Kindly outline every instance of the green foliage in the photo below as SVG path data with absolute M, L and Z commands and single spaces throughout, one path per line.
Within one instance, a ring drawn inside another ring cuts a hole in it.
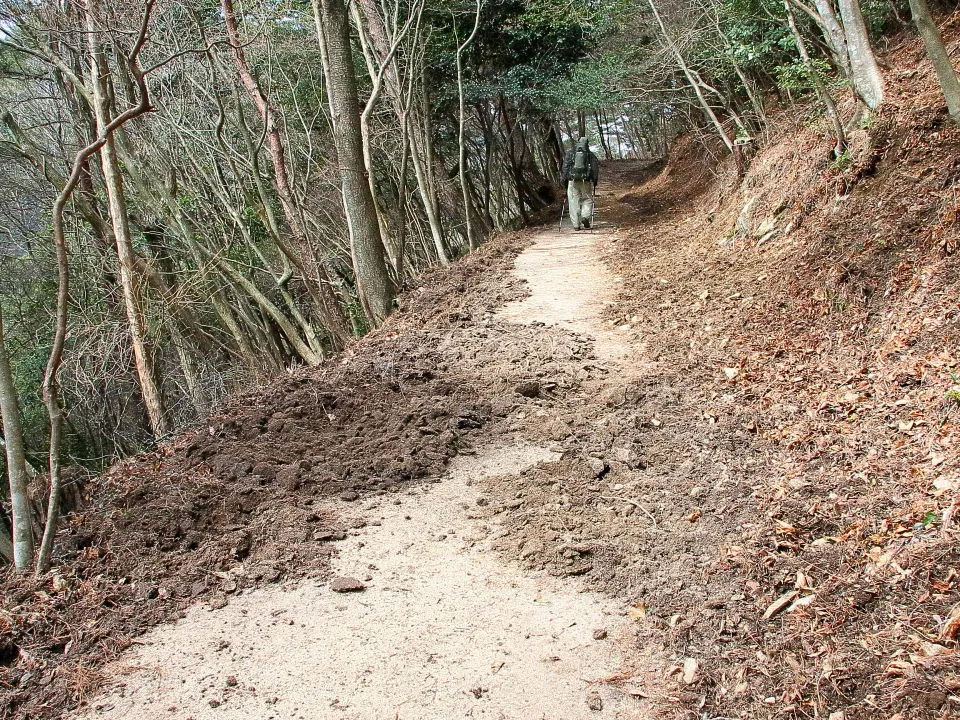
M 843 172 L 850 167 L 852 160 L 849 149 L 845 149 L 839 156 L 835 158 L 831 166 L 834 171 Z
M 899 24 L 898 13 L 901 17 L 910 18 L 909 0 L 860 0 L 861 9 L 871 37 L 878 38 L 885 32 L 895 29 Z
M 765 72 L 774 67 L 792 62 L 796 55 L 795 46 L 785 19 L 782 4 L 774 0 L 722 0 L 718 11 L 722 31 L 728 41 L 724 49 L 730 59 L 735 62 L 746 72 Z
M 625 3 L 620 0 L 606 1 L 576 0 L 560 4 L 552 0 L 508 0 L 484 5 L 477 36 L 465 56 L 468 102 L 502 95 L 528 111 L 550 111 L 566 104 L 570 98 L 569 85 L 575 76 L 592 89 L 597 79 L 618 77 L 612 64 L 604 58 L 595 61 L 589 59 L 603 38 L 615 31 Z M 472 6 L 462 6 L 454 13 L 433 11 L 429 20 L 432 27 L 429 85 L 435 90 L 431 93 L 434 104 L 453 104 L 457 95 L 455 69 L 456 48 L 469 31 L 473 21 Z M 606 81 L 598 90 L 606 94 L 613 85 Z
M 812 71 L 798 59 L 793 62 L 775 67 L 773 73 L 777 80 L 778 88 L 799 93 L 806 93 L 814 90 L 814 73 L 824 85 L 832 85 L 832 68 L 826 60 L 814 58 L 811 62 Z
M 604 55 L 596 59 L 590 59 L 574 65 L 568 77 L 561 80 L 554 88 L 553 94 L 556 106 L 576 110 L 588 110 L 614 106 L 627 100 L 624 90 L 625 81 L 629 74 L 629 70 L 623 58 L 610 55 Z

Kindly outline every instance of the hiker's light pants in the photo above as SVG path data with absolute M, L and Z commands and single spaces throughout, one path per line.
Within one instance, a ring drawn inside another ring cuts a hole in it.
M 567 188 L 568 202 L 572 224 L 577 229 L 581 229 L 583 220 L 591 221 L 593 214 L 593 183 L 588 180 L 581 181 L 571 180 L 568 184 Z

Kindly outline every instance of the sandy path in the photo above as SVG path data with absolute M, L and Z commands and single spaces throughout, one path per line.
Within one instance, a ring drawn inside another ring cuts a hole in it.
M 340 544 L 334 572 L 364 580 L 364 591 L 339 595 L 325 583 L 305 582 L 291 588 L 266 588 L 234 596 L 226 608 L 194 607 L 181 622 L 155 629 L 110 669 L 117 683 L 112 691 L 94 700 L 84 717 L 197 720 L 370 719 L 402 718 L 448 720 L 461 717 L 531 720 L 633 717 L 633 700 L 597 681 L 618 672 L 629 631 L 621 605 L 582 590 L 575 581 L 525 573 L 499 559 L 489 546 L 503 533 L 473 516 L 479 499 L 473 483 L 487 477 L 513 474 L 558 456 L 542 448 L 522 444 L 458 458 L 440 483 L 376 499 L 362 508 L 367 525 Z M 537 243 L 517 259 L 517 272 L 528 282 L 532 297 L 507 307 L 499 316 L 507 321 L 555 324 L 596 337 L 598 354 L 612 360 L 623 356 L 626 348 L 616 330 L 603 330 L 599 316 L 615 285 L 604 272 L 597 249 L 603 233 L 543 232 Z M 338 509 L 347 513 L 360 510 L 341 503 Z M 595 640 L 594 631 L 603 629 L 608 637 Z
M 620 278 L 611 275 L 601 258 L 604 244 L 610 241 L 612 235 L 602 222 L 596 230 L 579 232 L 568 229 L 547 231 L 539 234 L 535 243 L 517 258 L 515 273 L 526 281 L 530 295 L 523 301 L 509 304 L 496 314 L 499 320 L 526 323 L 540 322 L 587 335 L 595 341 L 595 353 L 605 361 L 623 362 L 633 353 L 628 333 L 604 323 L 602 313 L 615 295 Z

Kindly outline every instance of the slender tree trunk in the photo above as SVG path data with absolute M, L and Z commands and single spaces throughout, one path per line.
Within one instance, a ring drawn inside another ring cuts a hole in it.
M 870 110 L 875 111 L 882 105 L 884 93 L 882 76 L 869 40 L 869 36 L 858 0 L 837 0 L 846 38 L 851 70 L 851 77 L 854 89 Z
M 472 32 L 464 42 L 458 46 L 456 57 L 458 92 L 458 122 L 459 178 L 463 201 L 467 240 L 471 251 L 477 248 L 477 242 L 472 223 L 472 202 L 470 197 L 469 182 L 467 175 L 467 151 L 465 134 L 466 130 L 466 107 L 464 90 L 462 57 L 464 52 L 473 41 L 478 31 L 482 6 L 482 0 L 477 0 L 476 10 Z
M 46 522 L 36 560 L 36 573 L 41 574 L 49 568 L 59 518 L 61 497 L 61 474 L 60 457 L 62 442 L 63 414 L 60 402 L 57 375 L 61 364 L 67 331 L 69 288 L 69 268 L 64 211 L 86 168 L 88 160 L 102 147 L 115 130 L 131 120 L 149 111 L 150 103 L 146 84 L 138 64 L 139 55 L 144 45 L 155 0 L 147 0 L 141 26 L 130 56 L 124 59 L 128 70 L 134 74 L 139 93 L 139 102 L 116 117 L 105 127 L 93 142 L 86 146 L 75 156 L 70 174 L 56 198 L 51 212 L 52 230 L 58 279 L 57 288 L 54 336 L 42 383 L 42 395 L 50 423 L 49 456 L 49 474 L 50 488 L 46 516 Z M 97 33 L 95 17 L 96 0 L 86 0 L 86 25 L 91 38 Z
M 838 19 L 831 0 L 813 0 L 817 11 L 814 19 L 821 27 L 828 45 L 845 77 L 851 78 L 851 70 L 849 52 L 845 33 Z
M 360 122 L 364 161 L 367 178 L 387 259 L 394 268 L 398 265 L 391 246 L 387 222 L 381 207 L 375 180 L 370 129 L 370 120 L 385 86 L 390 85 L 395 89 L 400 88 L 395 58 L 401 43 L 414 26 L 419 27 L 423 6 L 422 0 L 418 0 L 407 12 L 407 19 L 402 28 L 396 31 L 385 49 L 385 54 L 379 55 L 372 46 L 360 10 L 356 4 L 352 4 L 350 9 L 359 33 L 362 50 L 367 64 L 372 86 L 369 97 L 360 114 Z M 379 65 L 374 59 L 374 55 L 378 55 Z
M 313 0 L 314 12 L 318 13 L 317 22 L 319 40 L 324 46 L 330 71 L 324 74 L 333 111 L 334 141 L 336 147 L 343 199 L 351 242 L 351 253 L 358 289 L 366 316 L 374 326 L 378 326 L 390 315 L 395 290 L 387 270 L 384 247 L 373 197 L 367 180 L 364 159 L 360 109 L 350 41 L 348 12 L 342 0 Z
M 722 124 L 709 104 L 703 94 L 703 90 L 691 71 L 672 37 L 668 31 L 654 0 L 648 0 L 648 4 L 654 15 L 666 44 L 674 56 L 680 68 L 694 92 L 702 109 L 709 118 L 728 151 L 733 152 L 733 144 Z
M 435 194 L 431 187 L 428 168 L 430 161 L 428 130 L 419 104 L 413 101 L 419 87 L 415 82 L 417 70 L 412 67 L 407 68 L 408 81 L 405 88 L 395 63 L 387 63 L 385 79 L 395 113 L 408 137 L 410 148 L 410 160 L 413 167 L 418 191 L 429 225 L 436 257 L 443 266 L 449 264 L 449 257 L 443 243 L 443 227 Z M 357 0 L 364 19 L 372 46 L 382 66 L 392 53 L 393 43 L 387 31 L 376 0 Z M 415 37 L 420 33 L 418 27 Z
M 317 259 L 314 251 L 304 231 L 290 182 L 283 138 L 275 116 L 275 112 L 249 68 L 239 30 L 233 0 L 220 0 L 228 37 L 233 50 L 235 65 L 244 87 L 252 100 L 266 129 L 267 143 L 274 171 L 274 184 L 287 224 L 302 257 L 301 261 L 308 273 L 307 284 L 314 298 L 327 330 L 337 346 L 341 346 L 352 334 L 323 265 Z
M 20 570 L 30 567 L 34 561 L 34 541 L 32 527 L 33 522 L 28 490 L 28 478 L 18 400 L 4 339 L 2 311 L 0 309 L 0 416 L 2 416 L 5 445 L 6 464 L 9 484 L 13 533 L 13 541 L 12 554 L 15 567 Z
M 960 125 L 960 81 L 945 46 L 939 29 L 933 18 L 926 0 L 909 0 L 911 13 L 926 47 L 927 54 L 935 68 L 946 102 L 950 116 L 956 124 Z
M 100 150 L 101 162 L 109 209 L 120 267 L 121 286 L 138 376 L 145 406 L 154 438 L 159 438 L 168 432 L 161 395 L 154 372 L 152 355 L 147 346 L 145 324 L 139 305 L 139 279 L 135 269 L 135 259 L 122 177 L 119 168 L 114 134 L 110 133 Z M 102 134 L 110 121 L 110 107 L 109 68 L 99 40 L 99 30 L 91 19 L 88 29 L 88 39 L 92 61 L 91 72 L 91 84 L 98 134 Z
M 784 5 L 787 15 L 789 25 L 797 48 L 806 69 L 809 74 L 817 94 L 826 107 L 826 113 L 833 127 L 836 141 L 834 152 L 834 157 L 838 157 L 846 150 L 847 143 L 844 129 L 837 108 L 829 91 L 824 85 L 810 58 L 803 38 L 797 27 L 790 0 L 784 0 Z
M 601 111 L 594 111 L 594 118 L 598 133 L 598 139 L 604 154 L 606 160 L 612 159 L 612 155 L 608 144 L 608 140 L 606 136 L 606 126 L 601 116 Z

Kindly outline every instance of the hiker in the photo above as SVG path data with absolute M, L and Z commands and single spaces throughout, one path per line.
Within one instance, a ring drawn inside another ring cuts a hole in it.
M 573 225 L 576 230 L 589 229 L 593 218 L 594 190 L 599 177 L 599 162 L 597 156 L 589 149 L 589 140 L 585 137 L 581 137 L 574 148 L 566 154 L 561 171 L 561 178 L 567 185 L 567 192 L 570 216 Z

